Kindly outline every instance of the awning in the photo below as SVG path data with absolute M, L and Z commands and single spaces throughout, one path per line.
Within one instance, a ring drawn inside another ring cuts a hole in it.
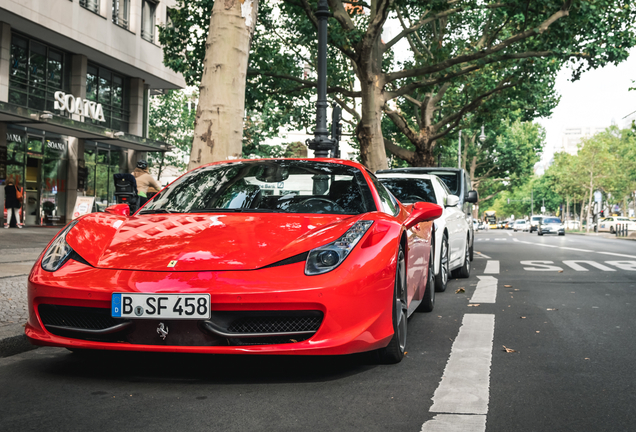
M 41 130 L 61 135 L 70 136 L 118 146 L 124 148 L 141 151 L 164 152 L 171 150 L 171 146 L 165 142 L 156 141 L 119 131 L 110 129 L 90 123 L 83 122 L 64 117 L 45 111 L 35 110 L 4 102 L 0 102 L 0 122 L 8 122 L 16 125 L 35 128 Z

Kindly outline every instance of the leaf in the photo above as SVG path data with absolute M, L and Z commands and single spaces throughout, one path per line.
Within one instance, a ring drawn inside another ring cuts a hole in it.
M 555 308 L 547 308 L 546 310 L 551 311 L 555 311 L 559 309 Z
M 508 348 L 505 346 L 503 346 L 505 352 L 508 353 L 513 353 L 517 352 L 516 350 L 509 348 Z
M 505 288 L 510 288 L 513 286 L 511 285 L 504 285 Z
M 455 293 L 457 294 L 461 293 L 465 293 L 465 289 L 464 288 L 460 288 L 456 290 Z
M 480 306 L 480 304 L 468 304 L 468 307 L 476 307 Z
M 526 319 L 526 317 L 524 316 L 519 317 L 522 319 Z

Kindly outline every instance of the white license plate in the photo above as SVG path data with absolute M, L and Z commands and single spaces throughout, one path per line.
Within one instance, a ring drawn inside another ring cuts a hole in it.
M 111 303 L 111 313 L 112 317 L 123 318 L 146 319 L 209 319 L 211 315 L 210 306 L 210 294 L 158 294 L 136 293 L 113 293 Z

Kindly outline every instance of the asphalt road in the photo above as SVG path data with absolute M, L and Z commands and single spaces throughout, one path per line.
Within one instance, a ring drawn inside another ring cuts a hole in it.
M 142 430 L 303 431 L 307 430 L 386 431 L 484 431 L 527 431 L 636 431 L 636 416 L 631 415 L 636 401 L 633 355 L 635 351 L 633 307 L 636 284 L 636 242 L 577 236 L 551 237 L 497 230 L 477 233 L 476 256 L 470 278 L 453 280 L 445 293 L 438 293 L 435 310 L 429 314 L 417 313 L 409 321 L 407 356 L 399 365 L 376 365 L 364 356 L 331 357 L 223 356 L 108 353 L 90 356 L 75 355 L 63 349 L 44 348 L 0 359 L 0 430 Z

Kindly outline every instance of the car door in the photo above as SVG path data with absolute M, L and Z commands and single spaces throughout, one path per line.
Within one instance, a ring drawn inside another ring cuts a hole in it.
M 450 253 L 450 267 L 453 268 L 457 266 L 457 260 L 463 256 L 464 241 L 461 238 L 461 222 L 465 222 L 464 214 L 459 205 L 455 206 L 447 206 L 448 195 L 452 195 L 445 184 L 437 179 L 434 180 L 434 186 L 436 189 L 436 195 L 441 198 L 442 205 L 444 209 L 443 217 L 445 218 L 446 228 L 448 232 L 448 238 Z

